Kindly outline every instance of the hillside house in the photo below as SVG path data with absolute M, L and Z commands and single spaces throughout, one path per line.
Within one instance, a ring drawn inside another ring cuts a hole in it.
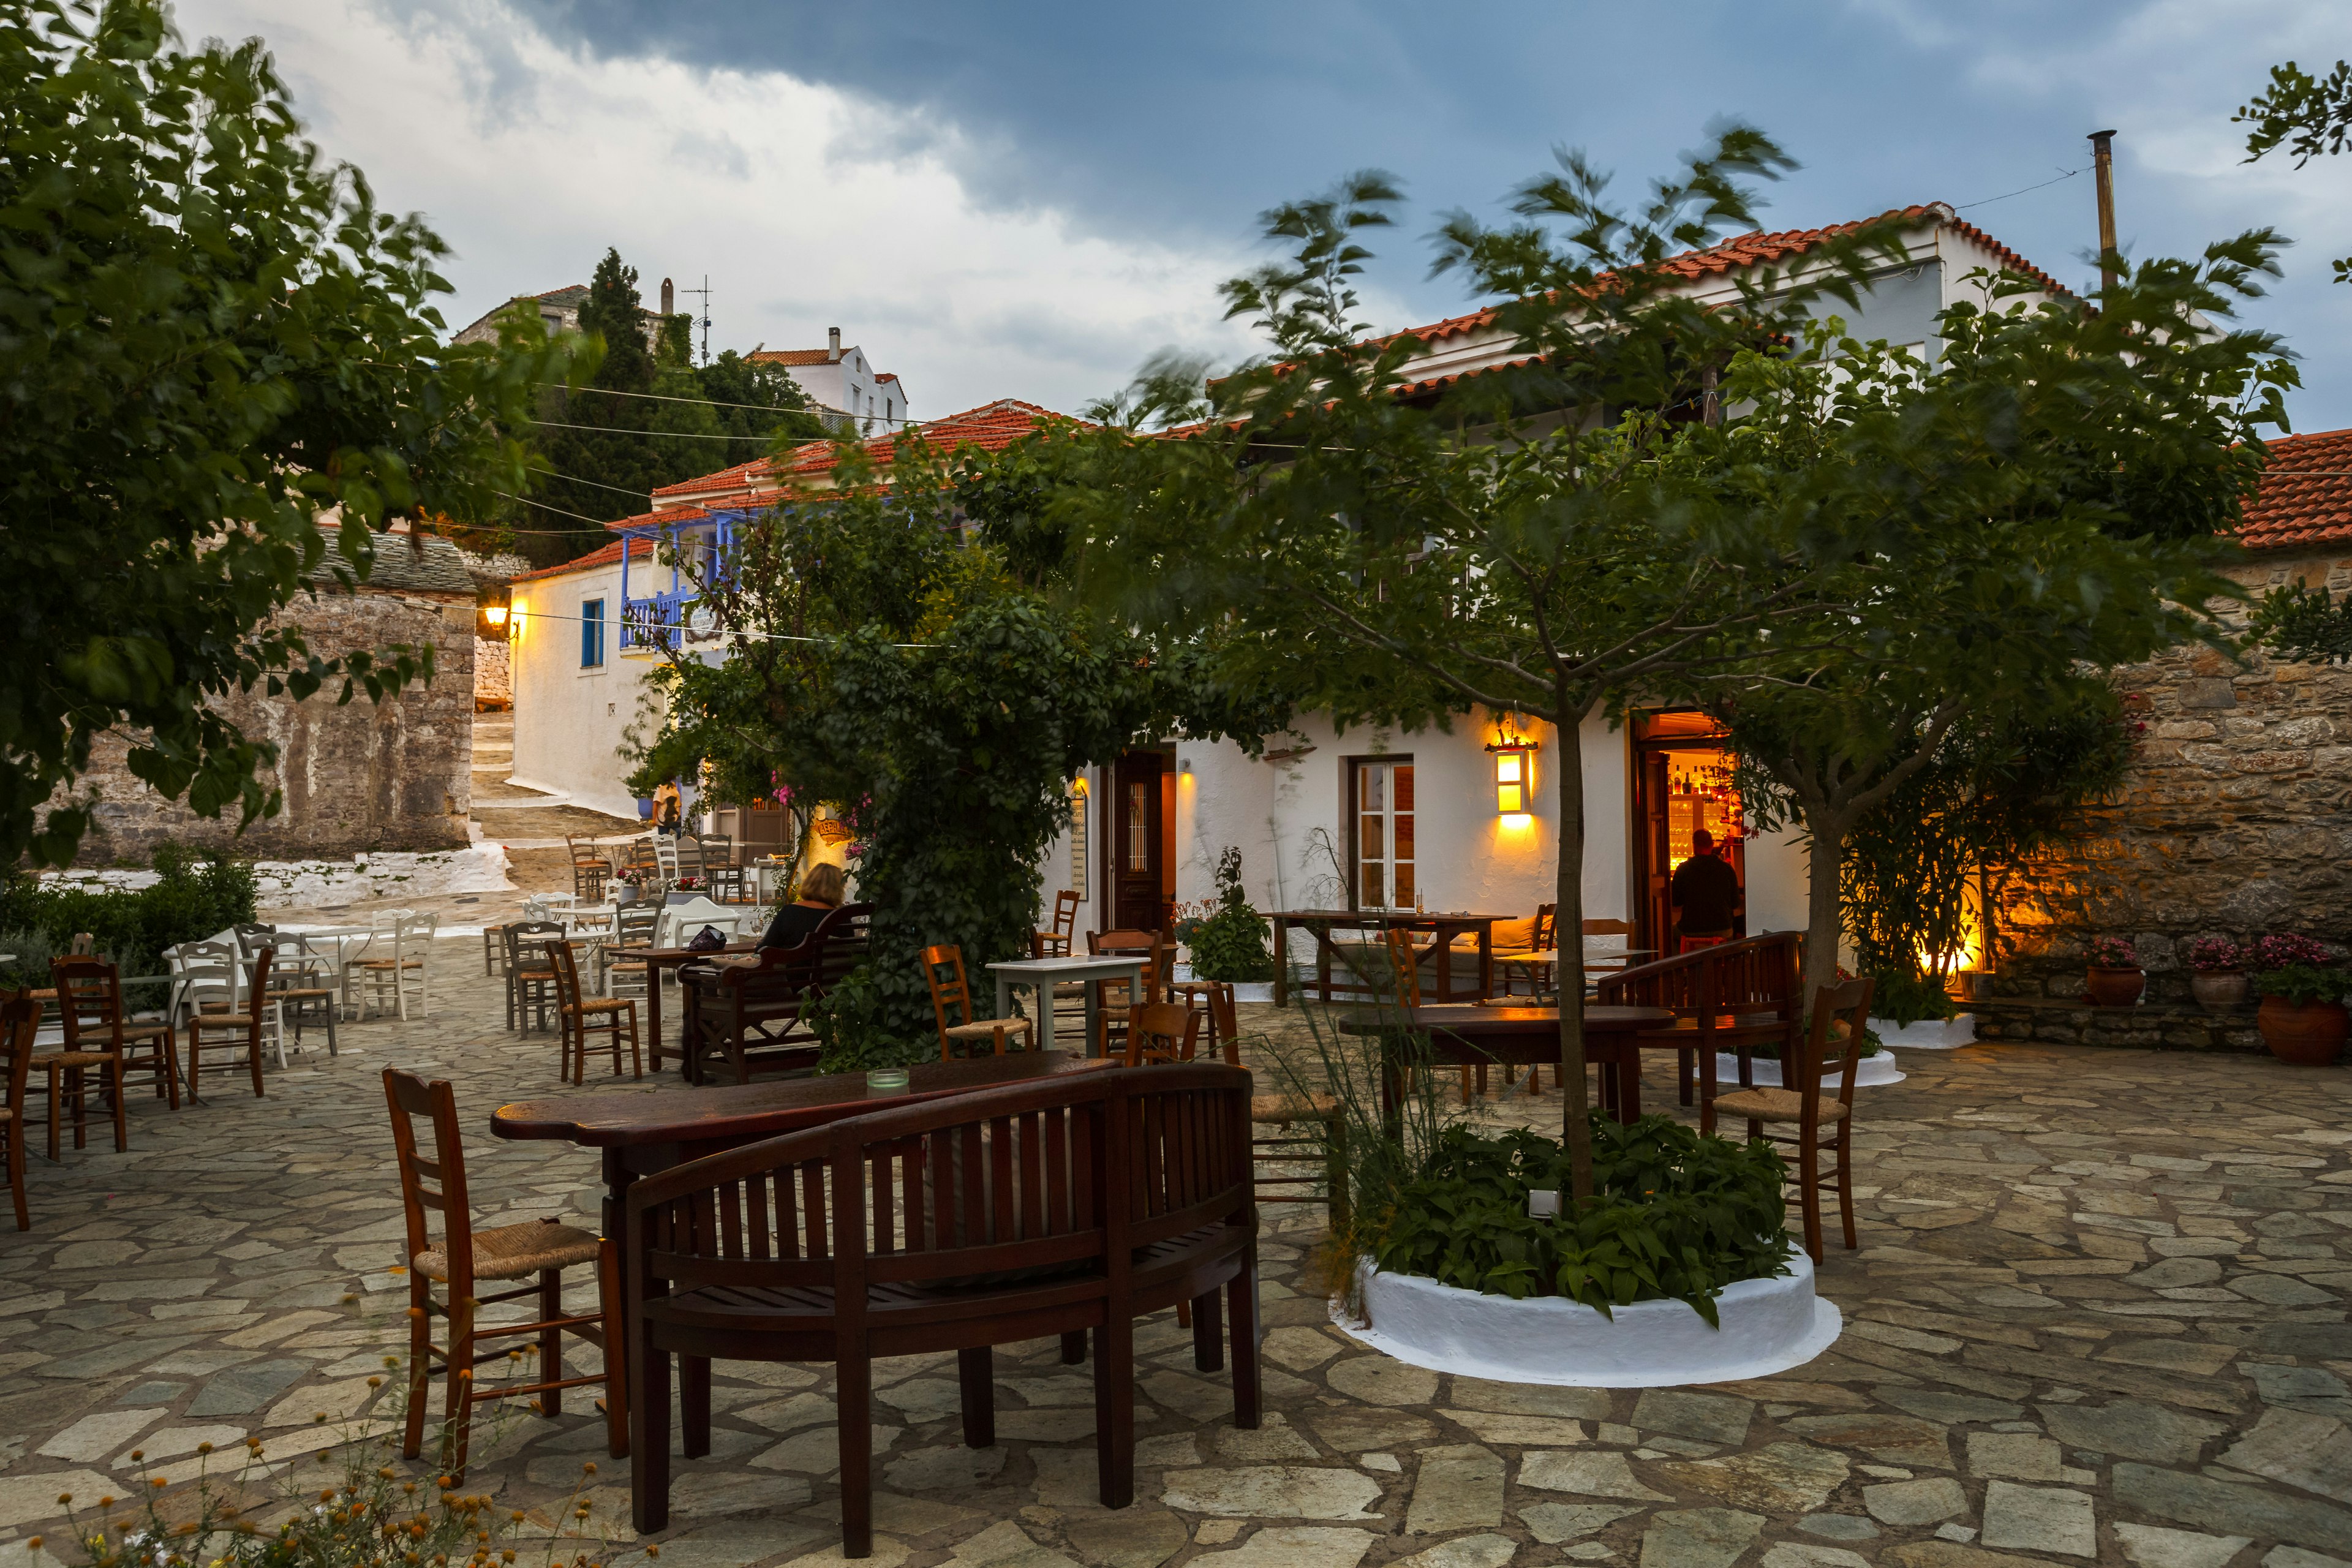
M 894 433 L 902 428 L 909 414 L 907 395 L 898 374 L 876 371 L 859 345 L 843 345 L 841 328 L 828 328 L 828 345 L 823 349 L 756 350 L 747 357 L 754 363 L 775 365 L 786 371 L 829 425 L 869 436 Z

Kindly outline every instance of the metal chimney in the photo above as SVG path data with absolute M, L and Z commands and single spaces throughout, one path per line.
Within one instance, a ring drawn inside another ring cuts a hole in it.
M 666 278 L 662 281 L 660 289 L 660 313 L 666 317 L 675 313 L 675 290 L 672 279 Z
M 2116 132 L 2112 129 L 2088 134 L 2093 148 L 2102 289 L 2111 288 L 2118 280 L 2107 258 L 2117 247 L 2115 216 L 2112 169 L 2112 141 Z
M 841 358 L 841 329 L 835 327 L 828 329 L 827 363 L 837 363 Z

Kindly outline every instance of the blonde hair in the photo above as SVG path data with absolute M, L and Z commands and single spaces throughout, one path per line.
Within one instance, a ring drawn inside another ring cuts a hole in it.
M 845 897 L 845 879 L 842 867 L 830 863 L 820 863 L 810 869 L 803 879 L 798 894 L 799 900 L 839 906 Z

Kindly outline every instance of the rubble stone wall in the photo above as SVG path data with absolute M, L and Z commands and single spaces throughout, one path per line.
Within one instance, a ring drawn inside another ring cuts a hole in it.
M 2242 1016 L 2206 1014 L 2192 1003 L 2181 946 L 2193 936 L 2220 935 L 2243 941 L 2275 932 L 2300 932 L 2343 949 L 2352 945 L 2352 666 L 2293 663 L 2251 650 L 2238 662 L 2202 647 L 2179 649 L 2115 672 L 2130 716 L 2141 724 L 2137 763 L 2120 798 L 2088 812 L 2084 837 L 2060 854 L 1991 874 L 1996 978 L 1979 1019 L 1979 1037 L 2209 1048 L 2255 1048 L 2251 998 Z M 2148 974 L 2147 996 L 2137 1009 L 2093 1009 L 2083 1001 L 2086 942 L 2095 934 L 2129 938 Z M 2291 581 L 2352 590 L 2352 557 L 2320 552 L 2259 555 L 2231 574 L 2256 592 Z
M 502 638 L 474 638 L 474 698 L 478 708 L 506 708 L 511 705 L 509 644 Z
M 102 738 L 82 786 L 99 794 L 94 826 L 77 858 L 85 866 L 144 861 L 160 842 L 217 847 L 242 856 L 274 858 L 345 858 L 363 851 L 462 849 L 468 842 L 475 674 L 475 612 L 471 598 L 368 591 L 299 597 L 282 616 L 301 627 L 310 649 L 326 656 L 404 643 L 435 647 L 436 678 L 375 705 L 362 692 L 338 707 L 339 682 L 299 702 L 256 690 L 229 697 L 219 705 L 251 738 L 276 742 L 279 760 L 263 779 L 284 792 L 281 812 L 238 834 L 234 807 L 218 819 L 200 818 L 181 801 L 165 800 L 127 771 L 127 742 Z

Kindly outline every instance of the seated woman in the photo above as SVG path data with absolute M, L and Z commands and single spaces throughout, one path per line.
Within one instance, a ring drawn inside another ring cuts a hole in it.
M 798 899 L 781 907 L 759 944 L 762 948 L 798 946 L 845 900 L 845 878 L 840 866 L 822 863 L 811 868 L 803 879 Z

